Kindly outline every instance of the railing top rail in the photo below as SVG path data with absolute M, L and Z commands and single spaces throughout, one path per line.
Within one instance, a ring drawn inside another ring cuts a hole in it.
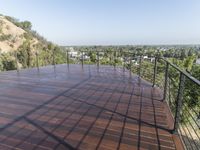
M 186 77 L 199 86 L 200 86 L 200 81 L 195 78 L 185 71 L 181 69 L 169 61 L 162 57 L 161 58 L 161 59 L 168 63 L 168 64 L 177 70 L 181 73 L 185 75 Z

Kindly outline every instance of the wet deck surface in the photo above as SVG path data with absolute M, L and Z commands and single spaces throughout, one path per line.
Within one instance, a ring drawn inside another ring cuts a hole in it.
M 135 76 L 130 77 L 128 72 L 123 72 L 123 69 L 103 66 L 98 69 L 94 66 L 86 66 L 82 69 L 81 65 L 70 65 L 69 68 L 65 65 L 59 65 L 55 68 L 51 66 L 41 68 L 39 73 L 36 69 L 23 70 L 18 74 L 14 71 L 0 73 L 0 150 L 18 149 L 29 150 L 35 149 L 40 150 L 48 150 L 53 149 L 57 150 L 76 149 L 81 149 L 85 150 L 94 149 L 103 149 L 107 150 L 116 149 L 128 150 L 141 149 L 176 149 L 172 135 L 165 129 L 169 129 L 168 121 L 164 107 L 164 103 L 160 101 L 161 98 L 159 90 L 140 80 Z

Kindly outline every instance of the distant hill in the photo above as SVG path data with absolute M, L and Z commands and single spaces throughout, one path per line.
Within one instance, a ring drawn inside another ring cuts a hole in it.
M 37 33 L 36 31 L 32 30 L 32 26 L 31 22 L 27 21 L 19 21 L 18 19 L 8 16 L 0 15 L 0 66 L 0 70 L 7 70 L 16 69 L 17 66 L 20 67 L 20 68 L 35 67 L 36 65 L 36 51 L 38 54 L 40 59 L 39 61 L 39 65 L 48 65 L 53 63 L 53 54 L 55 54 L 55 63 L 62 63 L 66 60 L 64 53 L 60 47 L 48 41 Z M 16 60 L 15 56 L 17 56 L 18 64 L 18 65 L 16 65 Z

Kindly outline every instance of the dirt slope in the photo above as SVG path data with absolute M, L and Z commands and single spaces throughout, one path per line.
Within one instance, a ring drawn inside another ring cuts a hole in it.
M 24 41 L 26 41 L 25 35 L 26 31 L 21 28 L 17 27 L 16 25 L 9 21 L 3 16 L 0 16 L 0 47 L 1 53 L 4 53 L 16 50 L 22 45 Z M 36 38 L 32 38 L 31 43 L 32 46 L 38 43 L 38 40 Z

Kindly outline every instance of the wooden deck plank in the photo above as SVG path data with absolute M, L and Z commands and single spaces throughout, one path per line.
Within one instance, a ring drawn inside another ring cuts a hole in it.
M 53 66 L 41 67 L 39 73 L 36 68 L 23 70 L 18 73 L 11 71 L 0 73 L 0 149 L 19 149 L 23 150 L 28 149 L 48 150 L 53 149 L 131 149 L 176 149 L 176 143 L 177 139 L 174 140 L 174 136 L 168 131 L 169 125 L 168 112 L 166 112 L 166 104 L 161 101 L 162 97 L 160 97 L 161 93 L 158 88 L 154 88 L 148 83 L 133 75 L 132 76 L 121 68 L 109 66 L 102 66 L 98 69 L 92 65 L 85 65 L 82 69 L 81 65 L 70 65 L 69 68 L 65 65 L 58 65 L 54 68 Z

